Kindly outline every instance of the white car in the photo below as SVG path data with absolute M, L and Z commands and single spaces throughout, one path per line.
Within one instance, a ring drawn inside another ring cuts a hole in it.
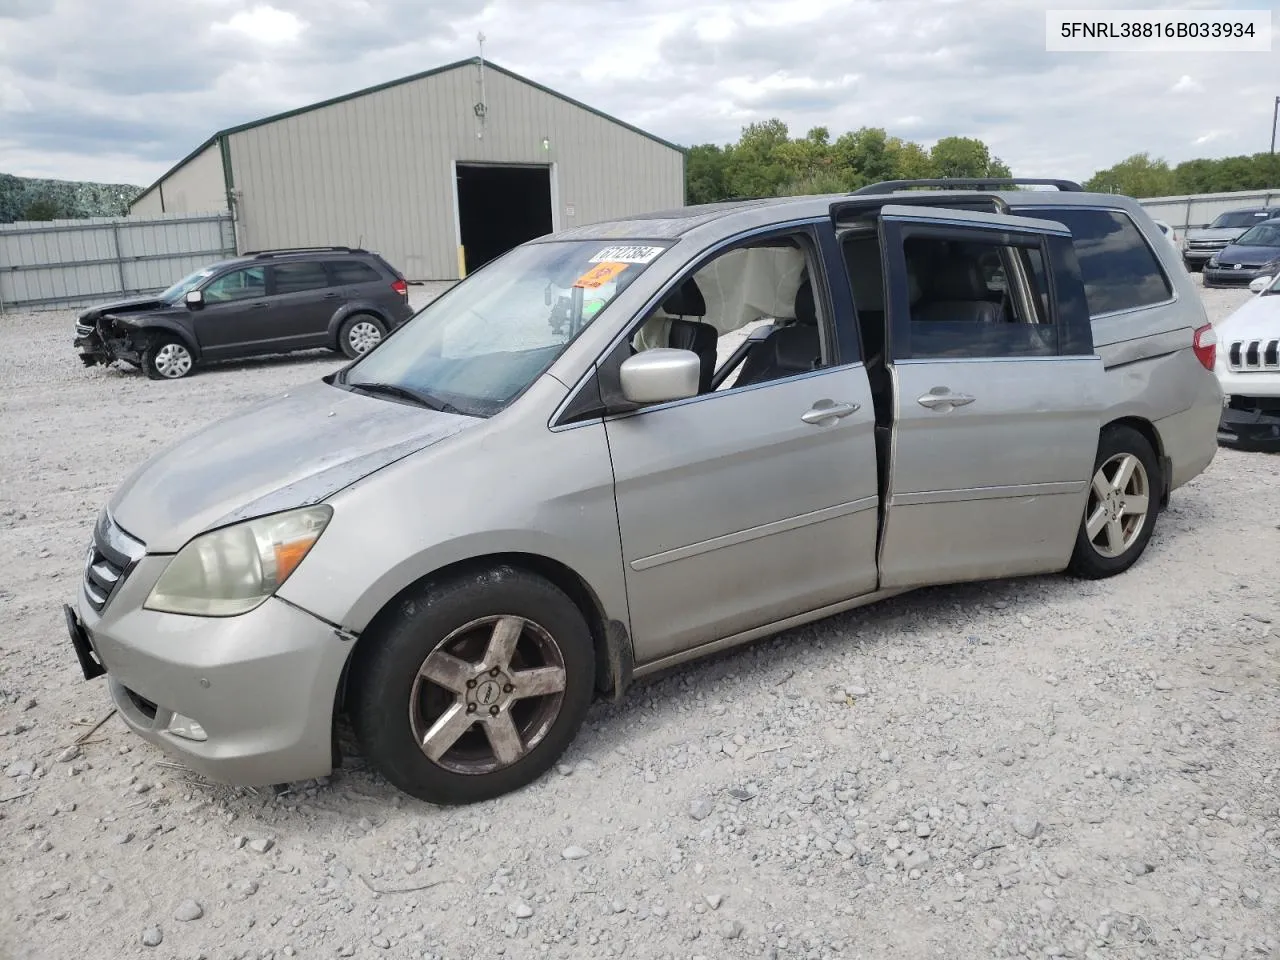
M 1154 222 L 1168 241 L 1174 246 L 1175 250 L 1179 249 L 1177 237 L 1173 228 L 1167 223 L 1161 220 L 1152 218 Z
M 1249 286 L 1256 294 L 1217 327 L 1218 344 L 1215 371 L 1223 391 L 1225 405 L 1218 433 L 1219 443 L 1246 449 L 1280 451 L 1280 273 L 1273 277 L 1258 277 Z

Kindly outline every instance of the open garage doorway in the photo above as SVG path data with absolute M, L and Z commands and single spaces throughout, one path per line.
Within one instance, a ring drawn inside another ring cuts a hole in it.
M 542 165 L 459 164 L 455 165 L 460 239 L 467 273 L 471 273 L 487 262 L 523 242 L 553 231 L 551 167 Z

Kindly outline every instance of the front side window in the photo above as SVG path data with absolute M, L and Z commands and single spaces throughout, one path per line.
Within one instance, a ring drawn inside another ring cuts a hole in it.
M 631 348 L 637 351 L 659 347 L 678 347 L 698 353 L 702 361 L 701 394 L 770 381 L 822 368 L 830 363 L 823 337 L 823 298 L 816 295 L 821 278 L 815 256 L 802 235 L 787 235 L 749 243 L 720 254 L 677 282 L 631 337 Z
M 1058 353 L 1058 334 L 1052 320 L 1042 253 L 1038 245 L 910 234 L 903 243 L 909 300 L 909 344 L 894 350 L 897 359 L 1030 357 L 1053 356 Z
M 1062 223 L 1070 230 L 1075 247 L 1091 315 L 1095 316 L 1168 302 L 1173 295 L 1171 285 L 1152 250 L 1130 217 L 1120 211 L 1091 208 L 1023 208 L 1027 214 Z
M 328 286 L 328 278 L 323 264 L 319 262 L 296 262 L 273 266 L 274 280 L 274 294 L 280 295 L 319 289 Z
M 265 296 L 265 275 L 263 267 L 251 267 L 246 269 L 236 270 L 215 279 L 203 289 L 203 298 L 206 303 L 216 303 Z
M 665 246 L 643 241 L 626 244 L 599 240 L 536 242 L 516 248 L 463 280 L 411 318 L 387 343 L 356 362 L 336 382 L 349 388 L 400 395 L 428 406 L 476 416 L 491 416 L 503 409 L 551 365 L 572 340 L 585 328 L 663 252 Z

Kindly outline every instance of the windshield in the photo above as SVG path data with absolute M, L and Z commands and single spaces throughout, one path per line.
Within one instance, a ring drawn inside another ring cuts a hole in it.
M 159 295 L 159 299 L 172 302 L 184 296 L 186 292 L 195 287 L 199 282 L 208 277 L 214 272 L 214 268 L 207 267 L 190 274 L 168 288 Z
M 419 312 L 381 346 L 354 363 L 336 382 L 349 388 L 368 387 L 370 392 L 416 399 L 424 405 L 485 418 L 499 412 L 550 366 L 568 344 L 666 248 L 648 243 L 630 244 L 594 240 L 533 243 L 518 247 L 461 282 Z
M 1222 214 L 1212 222 L 1211 228 L 1239 228 L 1251 226 L 1274 215 L 1271 211 L 1265 212 L 1260 211 L 1246 212 L 1237 211 Z
M 1260 224 L 1247 231 L 1233 242 L 1238 246 L 1258 246 L 1271 247 L 1280 246 L 1280 222 L 1270 222 Z

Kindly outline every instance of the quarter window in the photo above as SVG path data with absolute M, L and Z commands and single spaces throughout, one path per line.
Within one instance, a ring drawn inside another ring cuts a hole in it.
M 328 287 L 328 281 L 324 265 L 319 262 L 294 262 L 296 263 L 280 264 L 273 267 L 275 283 L 274 291 L 277 295 L 293 293 Z
M 355 260 L 330 261 L 326 265 L 334 285 L 350 285 L 373 282 L 377 282 L 380 278 L 379 274 L 369 265 Z
M 1090 311 L 1093 316 L 1148 306 L 1168 301 L 1172 296 L 1172 287 L 1152 250 L 1130 217 L 1119 211 L 1090 208 L 1020 208 L 1028 214 L 1062 223 L 1071 231 Z
M 230 301 L 265 296 L 265 275 L 263 267 L 252 267 L 230 272 L 210 282 L 202 291 L 204 301 L 208 303 L 226 302 Z

